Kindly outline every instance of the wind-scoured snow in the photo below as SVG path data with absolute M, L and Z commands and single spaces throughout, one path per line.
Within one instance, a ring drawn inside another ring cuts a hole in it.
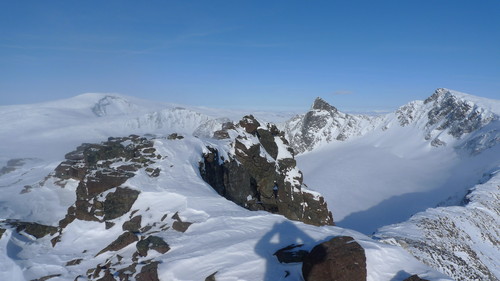
M 339 235 L 352 235 L 366 250 L 369 280 L 402 280 L 413 274 L 432 280 L 452 280 L 419 262 L 401 248 L 377 242 L 358 232 L 336 227 L 317 227 L 290 221 L 281 216 L 262 212 L 252 212 L 244 209 L 218 195 L 199 175 L 198 166 L 207 144 L 217 142 L 191 136 L 197 130 L 206 132 L 228 119 L 176 106 L 154 105 L 116 95 L 87 94 L 68 100 L 36 105 L 0 107 L 2 123 L 0 144 L 2 171 L 0 178 L 0 218 L 36 222 L 54 226 L 65 216 L 67 209 L 74 201 L 77 181 L 69 180 L 62 186 L 47 175 L 55 168 L 67 153 L 83 142 L 94 142 L 104 140 L 111 136 L 148 133 L 155 134 L 155 148 L 163 157 L 152 168 L 161 168 L 160 176 L 152 178 L 141 171 L 123 185 L 141 192 L 131 210 L 139 210 L 145 224 L 160 221 L 164 214 L 178 213 L 182 219 L 193 223 L 185 233 L 168 231 L 156 234 L 167 242 L 172 249 L 165 254 L 153 253 L 146 258 L 159 260 L 158 271 L 160 280 L 202 280 L 215 272 L 217 280 L 281 280 L 287 271 L 291 274 L 286 280 L 301 280 L 300 264 L 280 264 L 273 255 L 275 251 L 292 243 L 304 243 L 309 250 L 318 243 Z M 52 248 L 49 237 L 37 238 L 7 229 L 0 239 L 0 280 L 30 280 L 46 276 L 55 276 L 50 280 L 74 280 L 76 276 L 83 276 L 87 270 L 109 259 L 115 261 L 117 252 L 97 253 L 112 242 L 122 232 L 121 225 L 131 216 L 127 214 L 114 220 L 115 225 L 107 230 L 103 223 L 76 220 L 64 228 L 60 241 Z M 129 257 L 136 248 L 128 245 L 118 253 Z M 182 140 L 170 140 L 165 137 L 174 131 L 184 136 Z M 278 157 L 290 157 L 290 152 L 280 146 Z M 67 262 L 82 259 L 80 263 L 68 266 Z M 197 125 L 206 127 L 201 130 Z
M 496 170 L 485 183 L 476 185 L 466 197 L 464 206 L 433 208 L 412 216 L 408 221 L 383 227 L 375 235 L 387 243 L 401 246 L 425 263 L 458 280 L 500 280 L 500 269 L 497 264 L 500 259 L 500 247 L 499 243 L 500 233 L 500 174 Z

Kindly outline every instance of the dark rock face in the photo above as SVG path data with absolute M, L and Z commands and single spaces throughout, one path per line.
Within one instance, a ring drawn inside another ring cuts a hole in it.
M 312 109 L 317 110 L 324 110 L 333 112 L 337 112 L 338 110 L 333 106 L 332 106 L 320 97 L 317 97 L 314 102 L 312 108 Z
M 229 159 L 223 159 L 217 149 L 212 147 L 207 147 L 208 152 L 203 155 L 203 160 L 200 164 L 200 172 L 204 180 L 212 186 L 219 194 L 241 206 L 251 210 L 262 210 L 281 214 L 290 219 L 296 220 L 315 225 L 333 225 L 332 215 L 328 210 L 325 202 L 322 197 L 318 197 L 302 189 L 302 174 L 296 167 L 296 163 L 293 157 L 293 151 L 284 137 L 284 133 L 278 130 L 275 125 L 270 124 L 265 127 L 260 126 L 260 123 L 251 116 L 245 116 L 233 129 L 238 135 L 231 143 L 235 153 L 229 153 Z M 278 187 L 277 199 L 274 195 L 273 188 L 275 181 Z M 277 157 L 281 154 L 290 155 L 285 157 Z
M 277 258 L 280 263 L 292 263 L 303 262 L 305 257 L 307 256 L 309 252 L 300 248 L 304 245 L 303 244 L 297 245 L 292 244 L 277 251 L 274 254 Z
M 286 136 L 294 150 L 298 153 L 309 151 L 317 147 L 320 143 L 336 141 L 343 141 L 347 139 L 351 136 L 360 135 L 363 126 L 362 122 L 365 122 L 371 118 L 364 116 L 356 116 L 340 112 L 333 106 L 329 104 L 321 98 L 317 98 L 308 112 L 304 114 L 298 115 L 288 121 L 285 125 Z
M 313 248 L 309 254 L 304 259 L 302 270 L 303 276 L 306 281 L 324 281 L 333 280 L 337 281 L 366 280 L 367 276 L 366 263 L 366 257 L 363 249 L 358 243 L 354 241 L 352 237 L 343 236 L 333 238 L 329 241 L 320 244 Z
M 104 213 L 104 220 L 111 220 L 120 217 L 129 211 L 137 198 L 140 192 L 136 190 L 133 190 L 128 188 L 124 188 L 118 187 L 115 192 L 110 193 L 107 195 L 103 205 Z
M 131 232 L 127 231 L 122 234 L 114 241 L 109 245 L 99 252 L 96 256 L 108 251 L 117 251 L 124 248 L 125 247 L 134 242 L 138 241 L 138 239 L 136 235 Z
M 7 221 L 7 225 L 8 224 L 16 228 L 17 233 L 24 232 L 35 237 L 35 238 L 39 239 L 48 235 L 53 235 L 57 233 L 58 229 L 57 227 L 44 225 L 36 223 L 29 222 L 11 221 Z M 0 238 L 3 233 L 0 228 Z
M 430 280 L 420 278 L 418 275 L 413 275 L 403 280 L 404 281 L 428 281 Z
M 0 228 L 0 239 L 1 239 L 6 230 L 7 229 Z
M 131 219 L 123 224 L 121 228 L 125 231 L 138 232 L 141 228 L 141 224 L 142 216 L 138 215 L 140 216 L 136 216 Z
M 158 266 L 158 262 L 153 262 L 144 266 L 143 266 L 140 273 L 136 275 L 136 281 L 159 281 L 157 270 Z
M 136 245 L 137 250 L 140 256 L 147 256 L 148 250 L 151 249 L 163 254 L 169 251 L 170 249 L 169 245 L 161 238 L 156 236 L 150 236 L 145 239 L 138 242 Z
M 129 137 L 111 138 L 100 144 L 83 144 L 74 151 L 69 153 L 65 156 L 66 160 L 57 167 L 53 175 L 58 178 L 61 185 L 68 179 L 78 180 L 79 184 L 76 191 L 77 196 L 75 204 L 68 209 L 68 213 L 64 219 L 59 222 L 59 227 L 64 228 L 75 219 L 93 221 L 108 221 L 119 217 L 128 212 L 138 196 L 140 192 L 126 187 L 121 187 L 128 179 L 134 176 L 139 169 L 146 168 L 161 156 L 157 155 L 152 141 L 135 135 Z M 151 169 L 151 176 L 159 175 L 159 169 Z M 118 165 L 112 165 L 119 162 L 126 162 L 126 164 Z M 100 196 L 104 192 L 108 192 L 106 197 Z M 115 191 L 109 192 L 113 187 Z

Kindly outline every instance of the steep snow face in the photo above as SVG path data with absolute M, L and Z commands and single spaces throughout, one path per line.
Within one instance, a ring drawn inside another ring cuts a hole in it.
M 413 216 L 407 222 L 383 227 L 376 233 L 376 237 L 387 243 L 403 247 L 420 260 L 457 280 L 500 280 L 500 271 L 498 264 L 500 257 L 500 206 L 500 171 L 490 175 L 490 179 L 483 183 L 476 185 L 466 197 L 463 206 L 445 207 L 429 209 Z
M 344 141 L 353 137 L 361 135 L 373 129 L 379 121 L 379 118 L 359 115 L 351 115 L 340 112 L 335 108 L 320 98 L 316 98 L 311 110 L 304 114 L 296 116 L 284 124 L 284 128 L 287 138 L 290 142 L 296 153 L 301 153 L 309 151 L 322 145 L 334 141 Z

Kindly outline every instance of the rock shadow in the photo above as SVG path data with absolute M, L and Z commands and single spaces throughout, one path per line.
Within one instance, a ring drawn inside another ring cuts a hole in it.
M 277 251 L 293 244 L 298 245 L 303 244 L 302 250 L 308 250 L 317 244 L 318 242 L 313 239 L 299 228 L 293 223 L 289 221 L 283 221 L 274 225 L 272 229 L 259 240 L 255 247 L 255 252 L 262 257 L 266 259 L 266 270 L 262 281 L 280 281 L 278 280 L 297 281 L 302 280 L 301 267 L 302 263 L 280 263 L 275 254 Z

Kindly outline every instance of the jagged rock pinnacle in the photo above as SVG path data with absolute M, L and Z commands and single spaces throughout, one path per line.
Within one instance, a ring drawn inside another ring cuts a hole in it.
M 319 97 L 317 97 L 314 102 L 312 108 L 312 109 L 319 110 L 336 111 L 338 110 L 321 98 Z

